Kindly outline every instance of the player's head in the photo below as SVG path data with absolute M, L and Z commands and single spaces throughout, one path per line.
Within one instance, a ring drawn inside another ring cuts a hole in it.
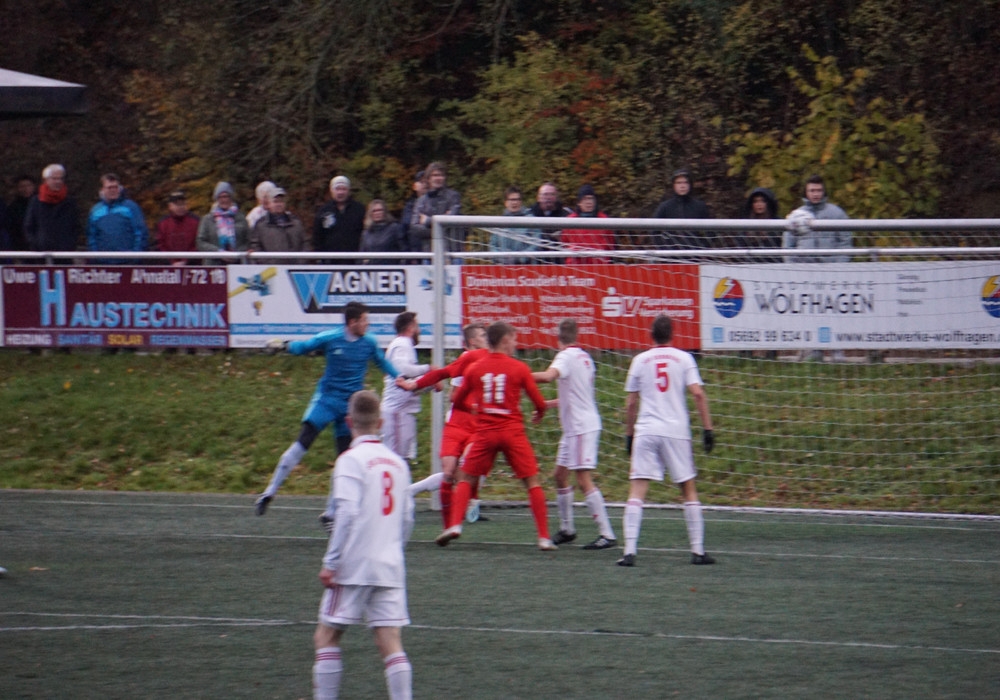
M 368 317 L 369 310 L 367 306 L 360 302 L 352 301 L 346 304 L 344 308 L 345 326 L 352 334 L 359 336 L 364 335 L 367 331 L 369 322 Z
M 573 319 L 565 319 L 560 322 L 558 335 L 559 343 L 564 346 L 569 346 L 577 343 L 578 333 L 578 327 L 577 322 Z
M 505 322 L 500 321 L 492 324 L 487 328 L 487 339 L 491 350 L 498 352 L 509 352 L 516 348 L 516 329 L 511 325 Z
M 380 406 L 379 396 L 370 390 L 361 390 L 353 394 L 349 399 L 347 421 L 353 435 L 362 435 L 377 434 L 381 425 Z
M 487 347 L 487 338 L 485 325 L 481 323 L 473 323 L 466 325 L 463 329 L 464 346 L 468 349 L 479 349 Z
M 401 334 L 410 329 L 411 326 L 415 324 L 417 315 L 415 312 L 406 311 L 397 315 L 394 324 L 395 329 L 397 334 Z
M 664 345 L 670 342 L 673 336 L 673 329 L 670 317 L 663 315 L 658 315 L 655 319 L 652 325 L 651 333 L 653 341 L 658 345 Z

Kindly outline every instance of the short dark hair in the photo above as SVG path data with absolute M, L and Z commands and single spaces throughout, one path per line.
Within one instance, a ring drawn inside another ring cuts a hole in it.
M 486 331 L 486 326 L 482 323 L 470 323 L 463 327 L 462 331 L 463 333 L 463 338 L 465 346 L 468 347 L 475 331 L 480 330 Z
M 663 315 L 659 315 L 655 319 L 652 325 L 651 334 L 654 342 L 659 345 L 665 344 L 671 341 L 673 334 L 673 330 L 672 321 L 669 316 Z
M 577 322 L 573 319 L 563 319 L 559 325 L 559 341 L 564 345 L 570 345 L 576 342 L 578 337 L 578 327 Z
M 506 336 L 516 333 L 516 329 L 511 325 L 502 321 L 491 324 L 487 329 L 487 336 L 488 342 L 491 348 L 496 348 L 503 340 Z
M 33 184 L 37 184 L 37 180 L 31 175 L 26 173 L 23 173 L 17 177 L 15 182 L 19 183 L 26 180 L 32 182 Z
M 345 324 L 346 324 L 354 320 L 360 319 L 363 315 L 369 311 L 368 307 L 363 303 L 356 301 L 350 301 L 345 305 L 344 310 Z
M 825 183 L 822 177 L 818 174 L 813 174 L 807 178 L 803 187 L 803 192 L 805 191 L 805 187 L 810 184 L 818 184 L 823 187 L 825 193 Z
M 505 200 L 514 194 L 521 196 L 523 192 L 516 186 L 508 186 L 504 192 L 504 198 Z
M 121 182 L 120 178 L 114 173 L 106 173 L 101 176 L 100 180 L 102 184 L 113 183 L 111 182 L 117 183 Z
M 373 432 L 377 429 L 380 416 L 380 400 L 378 395 L 369 390 L 360 390 L 351 395 L 348 405 L 348 414 L 351 419 L 352 428 L 359 432 Z
M 414 312 L 406 311 L 397 315 L 394 325 L 397 334 L 401 333 L 413 323 L 418 315 Z

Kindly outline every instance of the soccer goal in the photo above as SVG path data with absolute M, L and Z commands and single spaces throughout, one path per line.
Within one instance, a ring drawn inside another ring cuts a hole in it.
M 984 222 L 850 222 L 873 239 L 906 242 L 906 247 L 796 251 L 754 247 L 658 248 L 663 220 L 553 220 L 550 228 L 609 228 L 617 241 L 613 250 L 565 246 L 557 232 L 529 239 L 515 217 L 445 217 L 436 226 L 439 237 L 463 229 L 467 252 L 436 258 L 436 265 L 450 264 L 462 297 L 462 323 L 507 320 L 519 329 L 520 356 L 536 370 L 544 369 L 555 355 L 559 320 L 574 317 L 580 326 L 580 344 L 591 353 L 599 369 L 596 392 L 604 423 L 597 480 L 608 499 L 621 502 L 627 493 L 628 463 L 623 449 L 624 381 L 631 357 L 650 346 L 649 325 L 659 313 L 674 319 L 675 345 L 696 354 L 715 422 L 716 448 L 709 456 L 701 452 L 697 414 L 691 413 L 699 487 L 706 505 L 1000 515 L 1000 424 L 993 408 L 1000 403 L 1000 247 L 915 246 L 924 240 L 945 241 L 948 229 L 982 231 Z M 543 469 L 551 468 L 560 432 L 555 411 L 529 432 Z M 692 242 L 704 231 L 751 226 L 747 221 L 680 221 Z M 502 465 L 484 498 L 520 498 L 520 483 L 506 483 Z M 755 223 L 756 230 L 780 233 L 785 223 Z M 511 236 L 517 247 L 501 252 L 496 240 Z M 664 501 L 673 500 L 674 491 L 659 491 Z M 554 385 L 542 389 L 554 398 Z

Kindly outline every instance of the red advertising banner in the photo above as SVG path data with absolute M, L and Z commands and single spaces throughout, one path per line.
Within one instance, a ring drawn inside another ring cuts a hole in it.
M 54 347 L 90 346 L 105 347 L 204 347 L 223 348 L 228 346 L 227 271 L 224 267 L 179 266 L 10 266 L 0 269 L 3 306 L 3 344 L 7 346 Z
M 522 347 L 555 347 L 558 323 L 565 318 L 576 319 L 580 332 L 579 342 L 585 347 L 605 349 L 644 349 L 651 345 L 650 330 L 653 319 L 662 313 L 674 319 L 674 345 L 684 349 L 700 348 L 699 311 L 699 264 L 602 264 L 597 265 L 470 265 L 461 267 L 463 323 L 507 321 L 519 329 L 518 343 Z

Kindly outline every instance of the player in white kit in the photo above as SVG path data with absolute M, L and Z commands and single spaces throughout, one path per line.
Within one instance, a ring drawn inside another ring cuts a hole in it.
M 702 423 L 704 448 L 707 454 L 714 446 L 713 424 L 698 368 L 692 355 L 671 345 L 673 333 L 670 317 L 662 315 L 653 320 L 652 335 L 655 346 L 633 358 L 626 380 L 625 389 L 627 393 L 625 431 L 626 450 L 631 458 L 629 494 L 623 517 L 625 543 L 624 556 L 616 563 L 621 566 L 634 566 L 644 501 L 651 480 L 663 481 L 666 471 L 680 488 L 684 499 L 684 513 L 692 555 L 691 564 L 713 564 L 714 560 L 704 550 L 704 521 L 695 483 L 696 472 L 692 451 L 690 421 L 686 401 L 686 390 L 693 396 Z
M 381 435 L 384 444 L 405 459 L 412 460 L 416 458 L 417 439 L 417 415 L 421 405 L 421 397 L 400 387 L 387 374 L 384 384 L 381 406 L 381 412 L 383 421 Z M 403 378 L 412 378 L 426 373 L 431 367 L 426 364 L 418 364 L 416 346 L 419 342 L 419 326 L 416 313 L 408 311 L 399 314 L 395 320 L 396 336 L 385 351 L 385 357 Z
M 412 530 L 414 519 L 412 500 L 408 493 L 411 478 L 407 462 L 382 444 L 377 436 L 380 425 L 379 398 L 373 391 L 359 391 L 350 397 L 347 419 L 352 437 L 350 448 L 337 459 L 331 481 L 331 498 L 336 504 L 336 518 L 319 577 L 325 588 L 314 638 L 315 662 L 313 669 L 314 699 L 334 700 L 338 697 L 342 668 L 340 641 L 347 626 L 366 622 L 373 631 L 375 642 L 384 663 L 386 682 L 391 700 L 410 700 L 412 696 L 412 668 L 402 645 L 401 627 L 409 624 L 405 580 L 404 547 Z
M 572 542 L 577 537 L 573 514 L 574 488 L 569 479 L 569 471 L 575 472 L 576 481 L 584 495 L 587 507 L 598 528 L 599 537 L 582 548 L 591 550 L 612 548 L 617 544 L 616 537 L 609 520 L 603 495 L 592 480 L 591 473 L 596 467 L 599 442 L 602 425 L 595 398 L 595 382 L 596 368 L 590 355 L 577 345 L 578 327 L 575 320 L 565 319 L 560 323 L 558 341 L 559 351 L 547 371 L 533 373 L 536 383 L 558 381 L 558 399 L 548 403 L 558 406 L 562 434 L 557 450 L 555 476 L 560 527 L 552 539 L 556 545 Z

